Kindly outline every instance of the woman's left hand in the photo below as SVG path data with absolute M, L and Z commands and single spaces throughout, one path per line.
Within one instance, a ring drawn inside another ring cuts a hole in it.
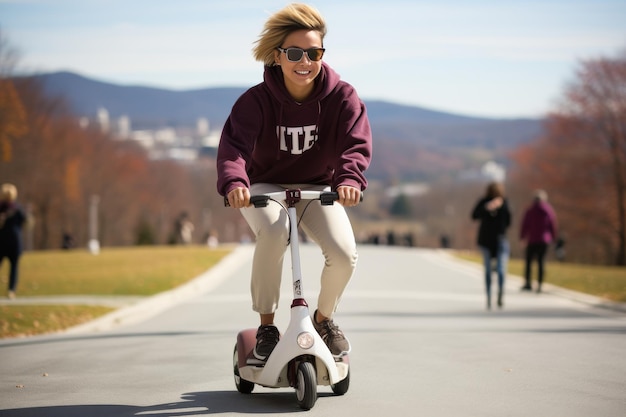
M 355 206 L 360 203 L 361 193 L 359 189 L 349 186 L 340 186 L 336 189 L 339 196 L 338 202 L 345 207 Z

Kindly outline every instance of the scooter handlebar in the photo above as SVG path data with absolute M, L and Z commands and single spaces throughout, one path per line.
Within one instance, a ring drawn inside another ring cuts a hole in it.
M 289 195 L 291 193 L 298 192 L 298 200 L 312 200 L 319 199 L 322 205 L 333 205 L 335 201 L 339 200 L 339 196 L 338 192 L 332 191 L 290 190 L 286 190 L 282 191 L 272 192 L 250 196 L 250 204 L 257 208 L 262 207 L 266 207 L 271 199 L 280 200 L 285 200 Z M 225 206 L 229 206 L 227 198 L 224 198 Z M 363 192 L 360 195 L 360 201 L 363 201 Z
M 250 203 L 256 207 L 266 207 L 269 203 L 269 199 L 280 200 L 284 200 L 290 198 L 290 195 L 297 193 L 297 200 L 310 200 L 319 199 L 322 205 L 332 205 L 339 197 L 337 192 L 323 191 L 313 191 L 291 190 L 286 190 L 284 191 L 273 192 L 250 196 Z
M 332 191 L 289 190 L 274 192 L 250 196 L 250 203 L 256 207 L 266 207 L 270 199 L 283 200 L 294 192 L 298 192 L 298 200 L 320 200 L 322 205 L 333 205 L 335 201 L 339 200 L 339 196 L 338 192 Z M 360 201 L 363 201 L 363 192 L 360 196 Z

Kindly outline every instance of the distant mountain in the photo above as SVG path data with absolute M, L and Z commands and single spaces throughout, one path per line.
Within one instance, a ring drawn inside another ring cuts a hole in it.
M 113 119 L 125 115 L 129 117 L 137 128 L 161 126 L 194 126 L 198 118 L 205 117 L 213 124 L 221 126 L 226 119 L 235 100 L 246 88 L 213 88 L 183 91 L 179 91 L 139 86 L 126 86 L 97 81 L 69 72 L 57 72 L 36 76 L 47 93 L 64 97 L 72 110 L 77 116 L 95 117 L 99 108 L 106 108 Z
M 431 176 L 437 169 L 458 170 L 465 169 L 475 161 L 477 152 L 486 157 L 504 158 L 506 151 L 537 136 L 541 130 L 541 119 L 501 119 L 472 117 L 382 101 L 371 101 L 364 98 L 375 139 L 377 154 L 384 163 L 393 167 L 377 165 L 372 167 L 374 174 L 387 175 L 389 169 L 402 171 L 401 177 L 418 178 Z M 78 116 L 95 117 L 99 108 L 106 108 L 113 119 L 125 115 L 131 119 L 133 129 L 164 127 L 194 126 L 199 117 L 208 119 L 212 128 L 218 128 L 222 126 L 237 98 L 245 91 L 246 87 L 211 88 L 179 91 L 141 86 L 126 86 L 93 80 L 71 72 L 57 72 L 34 76 L 48 94 L 64 97 L 70 108 Z

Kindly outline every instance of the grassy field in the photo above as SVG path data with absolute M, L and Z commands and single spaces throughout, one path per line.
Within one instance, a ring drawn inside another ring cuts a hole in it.
M 18 297 L 66 295 L 101 295 L 105 296 L 124 295 L 149 296 L 168 290 L 187 282 L 209 269 L 230 252 L 231 248 L 227 247 L 211 250 L 203 246 L 165 246 L 159 247 L 106 248 L 97 256 L 81 250 L 29 252 L 22 256 Z M 21 305 L 8 303 L 0 306 L 0 338 L 25 336 L 53 332 L 86 322 L 112 311 L 110 307 L 79 305 Z M 613 301 L 626 302 L 626 267 L 607 267 L 548 262 L 547 266 L 546 283 L 602 297 Z M 508 273 L 523 276 L 523 266 L 521 260 L 511 260 Z M 474 262 L 481 263 L 479 255 L 473 252 L 456 252 L 457 257 Z M 4 290 L 7 286 L 8 263 L 4 262 L 0 270 L 0 284 Z
M 104 248 L 99 255 L 95 256 L 84 250 L 26 252 L 20 262 L 20 279 L 17 292 L 18 297 L 66 295 L 101 295 L 105 296 L 128 295 L 149 296 L 178 286 L 194 278 L 209 269 L 230 252 L 230 248 L 209 249 L 203 246 L 174 246 L 152 247 Z M 90 320 L 113 310 L 103 306 L 65 305 L 9 305 L 0 305 L 0 338 L 24 336 L 58 331 Z M 8 263 L 4 261 L 0 271 L 0 283 L 3 289 L 7 289 Z
M 544 282 L 568 289 L 589 294 L 618 302 L 626 302 L 626 267 L 613 267 L 554 262 L 547 261 L 545 268 Z M 524 277 L 524 262 L 519 259 L 510 259 L 508 273 Z M 482 264 L 482 260 L 479 254 L 475 252 L 455 252 L 456 257 Z M 536 263 L 533 268 L 533 283 L 536 283 Z
M 0 338 L 13 337 L 21 337 L 53 332 L 60 331 L 79 324 L 85 323 L 109 312 L 114 309 L 102 306 L 64 305 L 25 305 L 15 306 L 0 305 Z

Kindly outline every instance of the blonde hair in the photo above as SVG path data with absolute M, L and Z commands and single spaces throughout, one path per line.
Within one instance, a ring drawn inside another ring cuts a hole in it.
M 266 22 L 253 50 L 254 58 L 258 61 L 264 62 L 264 66 L 273 66 L 275 63 L 274 53 L 278 47 L 280 47 L 286 37 L 291 33 L 298 30 L 316 30 L 320 35 L 322 43 L 327 31 L 326 24 L 321 14 L 313 7 L 305 4 L 297 3 L 293 3 L 272 15 Z
M 3 201 L 5 201 L 12 202 L 16 200 L 17 196 L 17 188 L 12 184 L 8 183 L 4 183 L 1 187 L 1 197 Z

